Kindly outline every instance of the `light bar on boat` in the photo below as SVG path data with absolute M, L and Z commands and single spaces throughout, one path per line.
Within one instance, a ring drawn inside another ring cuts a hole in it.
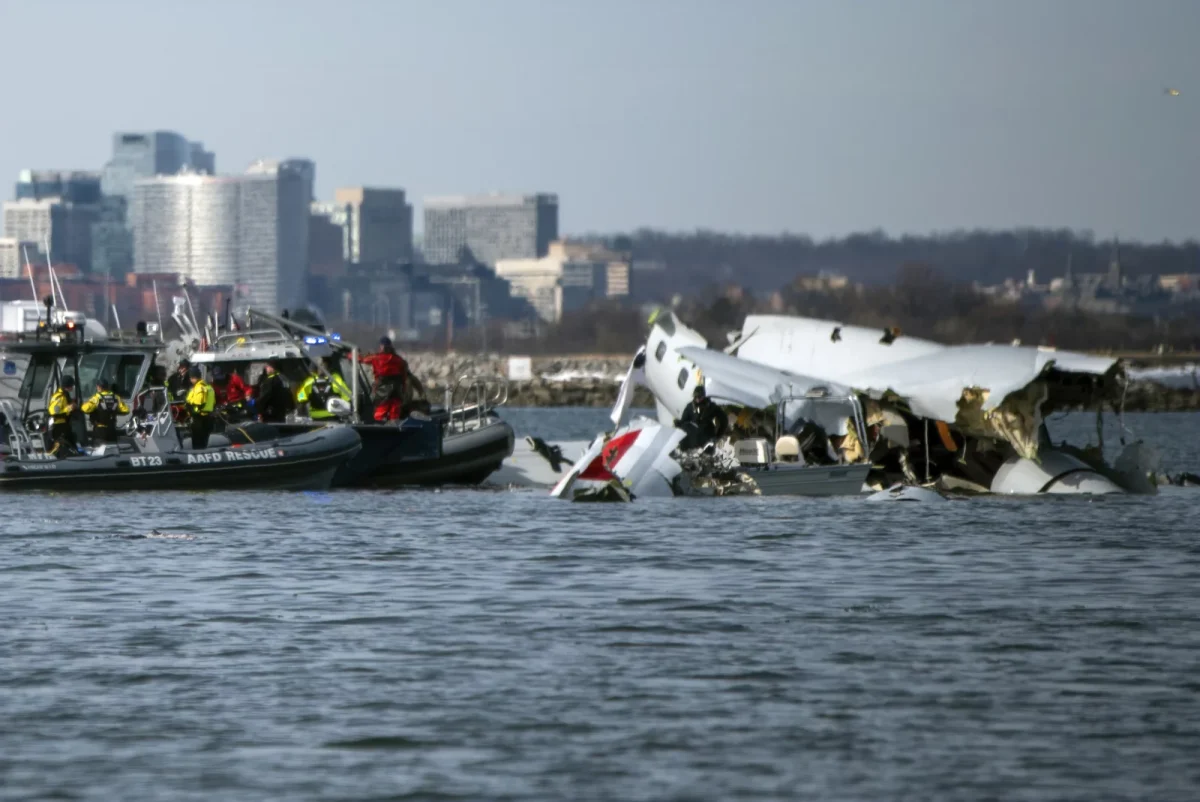
M 312 345 L 327 344 L 328 341 L 326 337 L 322 336 L 310 336 L 304 336 L 304 343 L 307 345 Z

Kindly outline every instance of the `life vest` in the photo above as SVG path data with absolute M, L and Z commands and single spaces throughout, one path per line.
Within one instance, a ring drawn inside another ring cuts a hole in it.
M 72 402 L 70 397 L 66 390 L 60 388 L 51 396 L 47 410 L 54 424 L 63 424 L 67 423 L 70 412 L 69 407 Z
M 127 412 L 128 409 L 117 395 L 110 391 L 99 391 L 83 405 L 82 409 L 84 413 L 89 415 L 94 427 L 116 427 L 118 415 Z
M 186 398 L 186 403 L 191 412 L 195 415 L 210 415 L 215 408 L 215 393 L 212 387 L 201 378 L 193 385 Z

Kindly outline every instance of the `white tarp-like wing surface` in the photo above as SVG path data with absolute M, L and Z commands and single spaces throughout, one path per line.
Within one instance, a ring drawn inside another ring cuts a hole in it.
M 816 388 L 825 388 L 826 395 L 845 397 L 852 393 L 848 386 L 796 374 L 706 348 L 690 346 L 679 349 L 679 354 L 695 364 L 703 373 L 707 394 L 715 398 L 728 400 L 752 407 L 763 408 L 789 398 L 799 398 Z
M 852 396 L 849 386 L 794 374 L 741 358 L 704 348 L 690 346 L 679 349 L 680 355 L 697 366 L 703 374 L 707 394 L 718 401 L 731 401 L 750 408 L 761 409 L 784 402 L 785 422 L 789 430 L 800 419 L 811 420 L 830 434 L 846 435 L 848 418 L 854 413 L 849 401 L 839 402 Z M 807 393 L 821 389 L 828 400 L 805 398 Z
M 848 374 L 844 379 L 857 389 L 877 398 L 888 390 L 905 399 L 915 415 L 955 423 L 964 389 L 977 389 L 989 391 L 981 407 L 985 410 L 995 409 L 1011 394 L 1021 390 L 1040 377 L 1051 363 L 1059 370 L 1103 376 L 1117 360 L 1067 352 L 1047 351 L 1035 348 L 994 345 L 950 346 L 936 352 Z
M 755 332 L 739 349 L 739 357 L 785 371 L 840 383 L 877 398 L 889 390 L 907 401 L 915 414 L 954 423 L 958 403 L 965 389 L 987 390 L 983 410 L 997 408 L 1007 396 L 1026 387 L 1041 375 L 1051 361 L 1061 371 L 1102 375 L 1116 364 L 1114 359 L 1026 346 L 988 345 L 949 346 L 900 334 L 889 344 L 882 342 L 884 330 L 846 325 L 833 321 L 801 317 L 748 315 L 743 325 L 743 332 Z

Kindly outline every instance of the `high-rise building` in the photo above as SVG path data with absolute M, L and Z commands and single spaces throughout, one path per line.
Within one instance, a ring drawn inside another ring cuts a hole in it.
M 133 268 L 133 233 L 125 216 L 132 196 L 135 182 L 144 179 L 190 172 L 215 175 L 215 154 L 205 150 L 202 143 L 189 141 L 178 133 L 167 131 L 148 132 L 119 132 L 113 135 L 112 157 L 102 171 L 101 188 L 106 199 L 93 230 L 91 262 L 95 271 L 119 277 Z
M 133 265 L 133 235 L 127 224 L 127 199 L 122 196 L 104 196 L 99 205 L 98 219 L 92 226 L 92 251 L 91 266 L 92 272 L 119 279 L 131 270 Z
M 303 304 L 306 300 L 308 232 L 312 163 L 301 160 L 275 162 L 258 162 L 245 175 L 216 177 L 191 174 L 143 179 L 135 182 L 129 217 L 134 233 L 134 270 L 139 273 L 176 272 L 200 285 L 232 285 L 237 289 L 239 302 L 275 311 Z
M 558 238 L 558 198 L 552 194 L 516 195 L 491 194 L 480 196 L 459 196 L 427 198 L 424 203 L 424 234 L 423 247 L 427 261 L 436 264 L 457 263 L 467 251 L 477 261 L 490 265 L 504 259 L 534 259 L 546 255 L 550 243 Z
M 345 258 L 350 263 L 357 264 L 391 262 L 406 263 L 412 260 L 413 208 L 407 203 L 404 189 L 392 189 L 357 187 L 353 188 L 340 188 L 335 191 L 334 207 L 345 210 Z
M 15 187 L 16 202 L 6 205 L 6 220 L 11 216 L 12 222 L 3 224 L 6 235 L 38 243 L 38 251 L 44 252 L 48 237 L 53 259 L 57 262 L 74 264 L 84 271 L 90 270 L 92 262 L 92 226 L 99 217 L 101 194 L 100 190 L 101 178 L 99 172 L 74 170 L 22 170 Z
M 177 174 L 191 166 L 192 147 L 188 140 L 178 133 L 166 131 L 150 132 L 119 132 L 113 135 L 113 150 L 111 159 L 104 167 L 102 188 L 105 195 L 119 195 L 127 198 L 132 194 L 134 182 L 139 179 Z
M 100 202 L 101 194 L 101 173 L 97 171 L 67 170 L 22 170 L 19 174 L 14 197 L 18 200 L 25 199 L 40 200 L 55 198 L 74 204 L 96 204 Z
M 20 241 L 37 243 L 41 254 L 56 264 L 67 263 L 73 264 L 83 271 L 89 270 L 91 265 L 91 226 L 98 218 L 99 206 L 92 204 L 73 204 L 56 197 L 38 200 L 27 198 L 15 201 L 6 201 L 3 205 L 3 235 Z M 45 253 L 48 242 L 50 253 Z
M 26 264 L 38 266 L 45 263 L 35 242 L 24 242 L 15 238 L 5 237 L 0 237 L 0 278 L 24 278 L 28 275 L 26 271 Z

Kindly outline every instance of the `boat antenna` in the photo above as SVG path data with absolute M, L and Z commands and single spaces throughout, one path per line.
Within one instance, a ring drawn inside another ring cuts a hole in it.
M 121 328 L 121 325 L 118 312 L 115 303 L 110 306 L 114 321 L 115 320 L 118 332 Z
M 32 264 L 29 259 L 26 246 L 22 244 L 22 254 L 24 258 L 26 268 L 31 288 L 31 294 L 37 310 L 39 324 L 41 320 L 40 311 L 41 306 L 38 299 Z
M 160 339 L 160 342 L 165 343 L 165 335 L 163 331 L 163 327 L 160 304 L 157 289 L 157 283 L 155 278 L 152 282 L 152 288 L 154 297 L 155 307 Z
M 189 313 L 193 330 L 199 333 L 199 327 L 191 300 L 186 288 L 186 286 L 181 288 Z
M 51 293 L 54 298 L 54 302 L 65 314 L 66 308 L 65 298 L 61 298 L 61 289 L 57 284 L 57 280 L 53 265 L 51 250 L 51 242 L 49 232 L 45 236 L 44 243 L 46 252 L 48 273 L 50 277 Z M 55 296 L 56 289 L 60 292 Z

